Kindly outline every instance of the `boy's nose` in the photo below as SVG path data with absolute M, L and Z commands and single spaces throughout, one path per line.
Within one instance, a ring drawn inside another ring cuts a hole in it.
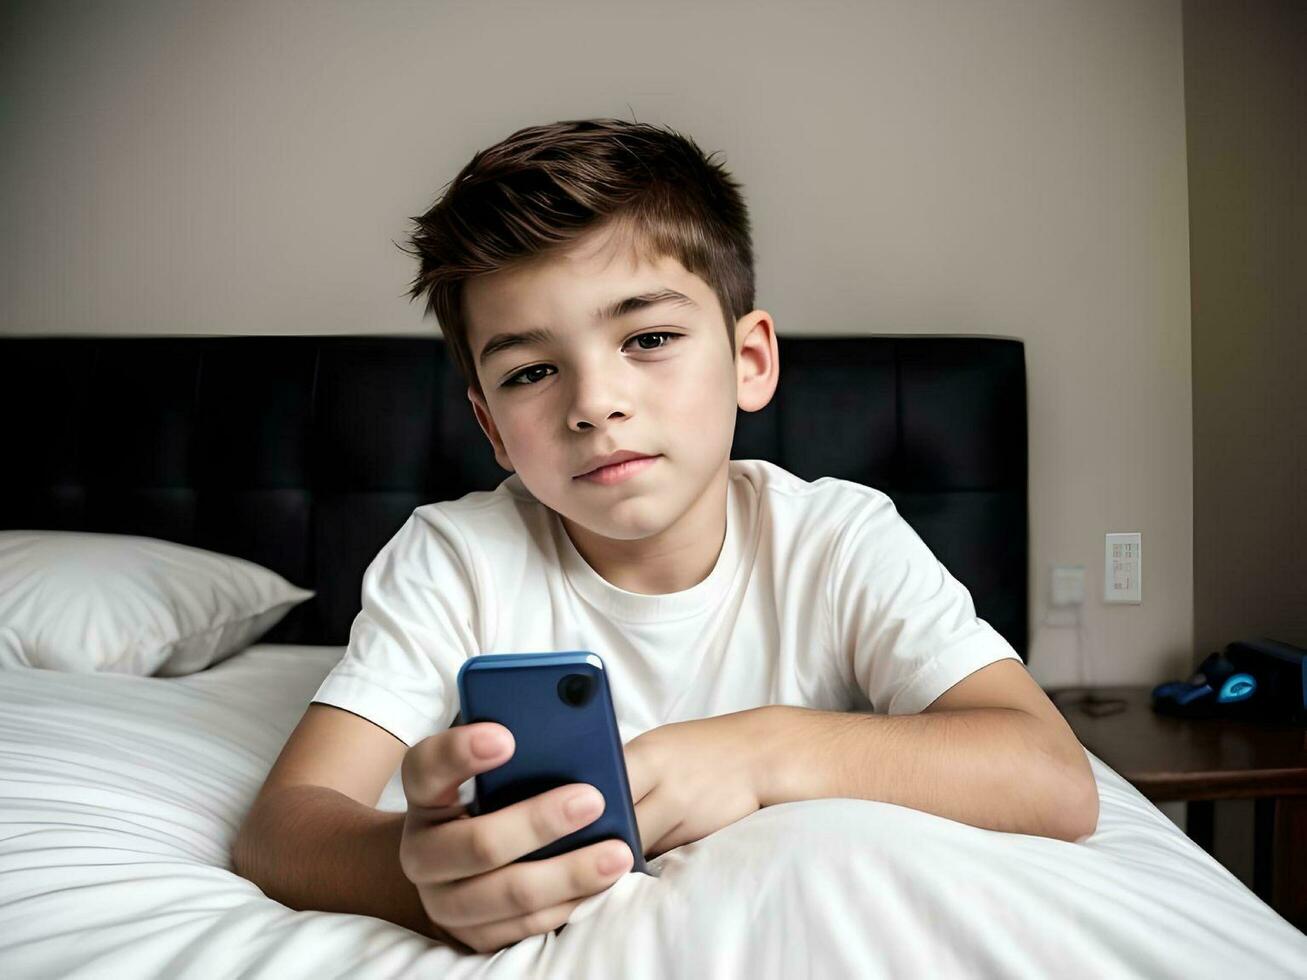
M 601 426 L 603 422 L 625 419 L 628 414 L 628 409 L 614 406 L 614 399 L 602 400 L 595 399 L 588 403 L 576 402 L 569 413 L 569 428 L 580 431 L 587 431 Z
M 587 431 L 598 427 L 587 421 L 581 421 L 574 426 L 574 428 Z M 625 417 L 620 413 L 615 413 L 609 417 L 619 419 Z

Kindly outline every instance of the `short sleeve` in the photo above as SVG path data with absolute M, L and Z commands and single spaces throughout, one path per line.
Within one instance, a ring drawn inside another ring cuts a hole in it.
M 458 710 L 457 671 L 464 661 L 478 652 L 474 624 L 477 620 L 474 563 L 461 534 L 431 504 L 414 512 L 369 565 L 362 580 L 361 608 L 352 625 L 347 650 L 310 700 L 342 708 L 370 720 L 410 746 L 450 725 Z
M 1021 659 L 1005 638 L 976 614 L 970 592 L 941 563 L 885 494 L 879 494 L 856 512 L 849 529 L 836 547 L 828 597 L 837 648 L 851 658 L 851 673 L 877 713 L 906 714 L 920 712 L 959 681 L 982 667 L 1001 659 Z

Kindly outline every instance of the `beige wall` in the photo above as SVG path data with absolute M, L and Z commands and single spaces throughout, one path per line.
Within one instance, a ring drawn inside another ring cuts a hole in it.
M 1199 652 L 1221 649 L 1233 639 L 1264 636 L 1307 647 L 1307 397 L 1304 392 L 1304 367 L 1307 363 L 1307 198 L 1302 187 L 1307 161 L 1307 6 L 1297 0 L 1263 0 L 1235 5 L 1215 0 L 1185 0 L 1183 22 L 1191 227 L 1194 426 L 1195 631 Z M 1219 801 L 1215 808 L 1215 854 L 1247 884 L 1252 882 L 1253 801 Z
M 723 156 L 744 184 L 754 213 L 761 307 L 771 312 L 781 333 L 974 334 L 1024 339 L 1029 373 L 1033 673 L 1045 684 L 1076 681 L 1075 630 L 1041 625 L 1052 563 L 1085 564 L 1089 576 L 1084 628 L 1095 682 L 1152 682 L 1186 673 L 1193 657 L 1193 479 L 1188 226 L 1180 1 L 1114 0 L 1063 2 L 617 3 L 581 0 L 542 4 L 154 3 L 7 5 L 0 28 L 0 117 L 6 137 L 0 181 L 7 232 L 0 243 L 0 331 L 8 333 L 400 333 L 432 330 L 402 297 L 414 268 L 393 243 L 474 151 L 529 123 L 607 114 L 672 125 Z M 1105 532 L 1143 532 L 1143 605 L 1107 606 L 1101 601 Z
M 1235 638 L 1267 636 L 1307 648 L 1307 198 L 1303 184 L 1307 169 L 1307 5 L 1295 0 L 1261 0 L 1240 6 L 1187 0 L 1184 7 L 1192 257 L 1196 634 L 1201 650 L 1216 649 Z

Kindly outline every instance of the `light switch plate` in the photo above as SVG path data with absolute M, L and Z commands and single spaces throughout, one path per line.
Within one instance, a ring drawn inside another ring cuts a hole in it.
M 1105 573 L 1104 582 L 1104 603 L 1141 603 L 1141 577 L 1142 571 L 1141 532 L 1106 533 Z

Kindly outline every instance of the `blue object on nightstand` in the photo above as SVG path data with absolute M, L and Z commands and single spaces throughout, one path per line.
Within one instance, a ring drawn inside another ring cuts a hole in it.
M 1161 684 L 1152 689 L 1153 709 L 1160 713 L 1177 715 L 1187 717 L 1208 717 L 1214 715 L 1215 699 L 1211 696 L 1216 692 L 1208 683 L 1196 684 L 1174 681 Z
M 1152 704 L 1155 712 L 1186 717 L 1225 717 L 1249 719 L 1259 722 L 1307 722 L 1307 657 L 1302 649 L 1267 638 L 1230 643 L 1223 653 L 1211 653 L 1188 681 L 1173 681 L 1157 685 L 1152 691 Z
M 1245 673 L 1237 673 L 1230 676 L 1222 685 L 1217 698 L 1217 702 L 1226 703 L 1246 700 L 1252 696 L 1258 686 L 1256 680 L 1252 675 Z

